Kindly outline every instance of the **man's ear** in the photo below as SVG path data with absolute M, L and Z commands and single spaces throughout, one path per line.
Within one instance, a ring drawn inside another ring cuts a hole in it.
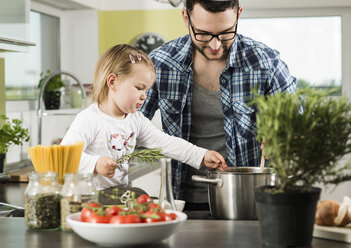
M 187 29 L 188 29 L 188 21 L 189 23 L 186 9 L 184 9 L 183 8 L 182 13 L 183 20 Z
M 117 83 L 118 77 L 115 73 L 110 73 L 112 74 L 109 74 L 106 81 L 108 88 L 113 88 L 115 87 Z
M 243 7 L 239 6 L 238 11 L 238 19 L 239 19 L 243 10 Z

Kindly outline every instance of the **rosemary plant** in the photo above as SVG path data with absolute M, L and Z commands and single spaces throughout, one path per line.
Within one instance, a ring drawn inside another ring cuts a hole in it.
M 278 93 L 272 96 L 259 96 L 253 101 L 257 106 L 258 110 L 257 119 L 257 139 L 260 141 L 264 140 L 264 154 L 269 157 L 270 163 L 279 178 L 280 183 L 274 189 L 279 192 L 286 192 L 298 189 L 304 191 L 316 183 L 331 184 L 337 184 L 351 179 L 351 167 L 350 162 L 340 166 L 340 159 L 345 155 L 351 152 L 351 105 L 344 97 L 338 98 L 334 98 L 328 97 L 329 92 L 325 93 L 317 90 L 300 90 L 295 94 Z
M 146 149 L 138 151 L 133 151 L 132 153 L 128 154 L 126 154 L 116 159 L 117 165 L 119 165 L 119 166 L 125 162 L 129 162 L 131 160 L 135 160 L 141 162 L 153 163 L 164 157 L 161 153 L 161 148 L 157 148 L 153 149 Z

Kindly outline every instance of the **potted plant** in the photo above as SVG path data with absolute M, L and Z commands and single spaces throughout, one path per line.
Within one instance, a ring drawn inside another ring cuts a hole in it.
M 44 89 L 43 96 L 44 104 L 46 109 L 58 109 L 60 108 L 61 100 L 61 90 L 64 86 L 64 82 L 62 81 L 61 76 L 62 75 L 58 74 L 50 78 L 50 79 L 47 83 Z M 46 78 L 51 74 L 51 70 L 47 70 L 46 73 L 41 72 L 40 76 L 41 78 L 39 82 L 38 88 L 44 87 L 43 86 L 43 84 Z
M 21 126 L 22 122 L 21 121 L 17 119 L 12 119 L 10 122 L 9 118 L 4 115 L 0 115 L 0 117 L 1 123 L 6 122 L 1 126 L 0 131 L 0 173 L 4 172 L 3 171 L 4 162 L 6 154 L 10 145 L 14 144 L 17 145 L 22 145 L 24 141 L 25 142 L 29 140 L 29 138 L 28 129 Z
M 255 198 L 257 205 L 262 238 L 265 245 L 274 247 L 307 246 L 311 245 L 316 205 L 319 198 L 321 189 L 312 186 L 316 183 L 329 184 L 337 184 L 351 179 L 350 163 L 341 166 L 338 161 L 345 155 L 351 152 L 351 105 L 344 97 L 340 98 L 328 97 L 329 92 L 306 90 L 298 90 L 296 94 L 280 93 L 270 96 L 259 96 L 252 102 L 256 104 L 258 110 L 257 119 L 257 138 L 264 141 L 263 153 L 269 158 L 269 163 L 278 177 L 276 186 L 264 186 L 255 189 Z

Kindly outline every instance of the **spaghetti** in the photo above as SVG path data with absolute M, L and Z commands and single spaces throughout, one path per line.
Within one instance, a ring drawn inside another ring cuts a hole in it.
M 77 142 L 76 144 L 70 145 L 57 145 L 45 146 L 39 145 L 28 148 L 28 153 L 35 168 L 36 172 L 40 173 L 44 172 L 53 171 L 58 173 L 58 180 L 60 184 L 63 184 L 63 177 L 65 173 L 77 173 L 81 156 L 82 151 L 84 146 L 84 142 Z

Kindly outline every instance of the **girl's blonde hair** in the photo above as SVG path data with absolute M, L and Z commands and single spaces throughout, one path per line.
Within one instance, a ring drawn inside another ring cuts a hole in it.
M 133 63 L 141 63 L 147 66 L 151 70 L 155 73 L 155 68 L 151 60 L 146 54 L 139 50 L 129 45 L 125 44 L 119 44 L 108 49 L 99 59 L 96 66 L 95 71 L 93 89 L 92 93 L 93 95 L 93 101 L 101 103 L 103 101 L 107 98 L 108 89 L 107 82 L 107 76 L 114 72 L 117 76 L 128 75 L 132 69 Z

